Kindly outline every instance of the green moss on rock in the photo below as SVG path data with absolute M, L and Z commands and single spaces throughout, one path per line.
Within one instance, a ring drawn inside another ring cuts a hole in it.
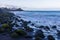
M 14 31 L 16 32 L 16 33 L 21 36 L 26 36 L 28 34 L 23 30 L 19 29 Z
M 2 28 L 9 28 L 11 27 L 7 24 L 2 24 Z
M 12 29 L 12 27 L 7 24 L 2 24 L 2 28 L 6 31 L 4 32 L 10 32 Z

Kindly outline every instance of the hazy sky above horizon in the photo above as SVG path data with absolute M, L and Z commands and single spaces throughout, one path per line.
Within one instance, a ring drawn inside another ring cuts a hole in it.
M 54 9 L 59 10 L 60 10 L 60 0 L 0 0 L 0 6 L 4 6 L 11 5 L 19 7 L 26 9 L 31 9 L 29 10 L 33 9 L 32 10 L 36 9 L 40 9 L 42 10 L 45 9 L 43 10 L 47 9 L 51 9 L 49 10 L 53 9 L 56 10 Z

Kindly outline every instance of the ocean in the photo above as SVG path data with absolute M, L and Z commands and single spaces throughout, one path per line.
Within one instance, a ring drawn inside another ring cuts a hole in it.
M 51 30 L 47 31 L 43 29 L 42 29 L 45 35 L 45 36 L 52 35 L 54 36 L 56 40 L 60 40 L 57 35 L 57 30 L 59 30 L 60 32 L 60 11 L 14 11 L 13 13 L 18 16 L 20 16 L 23 20 L 28 21 L 30 21 L 36 25 L 33 27 L 31 25 L 31 28 L 35 29 L 39 29 L 39 26 L 44 25 L 44 26 L 48 26 L 50 29 Z M 55 29 L 50 28 L 55 25 L 56 26 L 58 27 Z M 36 27 L 35 28 L 35 26 L 36 26 Z
M 60 11 L 16 11 L 15 14 L 22 17 L 24 20 L 31 21 L 38 24 L 40 23 L 40 25 L 59 25 L 60 23 Z

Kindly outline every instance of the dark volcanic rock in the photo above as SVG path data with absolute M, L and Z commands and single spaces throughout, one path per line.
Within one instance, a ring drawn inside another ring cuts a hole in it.
M 58 27 L 55 26 L 53 26 L 51 27 L 56 29 Z
M 25 29 L 25 30 L 29 32 L 32 32 L 34 30 L 28 26 L 27 26 L 23 28 Z
M 58 29 L 57 31 L 57 36 L 59 36 L 60 38 L 60 31 Z
M 51 35 L 49 35 L 47 36 L 48 40 L 55 40 L 55 38 Z
M 45 38 L 45 37 L 42 30 L 38 30 L 35 34 L 35 40 L 38 39 L 39 40 Z
M 49 26 L 45 26 L 44 29 L 46 30 L 50 30 Z
M 44 28 L 44 26 L 42 25 L 40 26 L 38 27 L 40 28 Z
M 31 25 L 34 26 L 33 22 Z

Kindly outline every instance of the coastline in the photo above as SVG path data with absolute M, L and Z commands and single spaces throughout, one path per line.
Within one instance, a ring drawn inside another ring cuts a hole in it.
M 45 25 L 41 25 L 39 26 L 32 22 L 32 21 L 27 21 L 23 19 L 22 18 L 21 16 L 18 16 L 13 13 L 11 13 L 15 15 L 12 15 L 13 17 L 12 17 L 12 21 L 10 17 L 10 20 L 7 19 L 8 21 L 7 22 L 6 21 L 2 23 L 1 27 L 0 27 L 0 32 L 1 34 L 0 35 L 2 36 L 0 38 L 1 38 L 1 40 L 4 40 L 4 39 L 8 40 L 9 39 L 9 40 L 45 40 L 45 39 L 48 40 L 49 39 L 49 40 L 52 39 L 55 40 L 56 37 L 53 36 L 53 35 L 50 35 L 51 31 L 54 32 L 55 29 L 55 33 L 57 33 L 55 35 L 57 34 L 59 36 L 60 32 L 59 30 L 57 30 L 57 26 L 56 25 L 49 26 L 47 25 L 45 26 Z M 8 14 L 8 16 L 7 15 L 5 16 L 5 12 L 3 12 L 4 13 L 3 17 L 9 17 L 10 14 L 9 14 L 9 12 L 7 13 Z M 4 20 L 2 19 L 3 21 L 7 18 L 4 18 Z M 3 37 L 4 39 L 2 39 Z M 36 22 L 36 23 L 38 23 Z M 46 34 L 48 34 L 46 35 Z M 1 17 L 1 16 L 0 16 Z M 10 16 L 11 17 L 11 16 Z M 2 22 L 2 21 L 1 21 Z M 49 34 L 48 33 L 49 33 Z

